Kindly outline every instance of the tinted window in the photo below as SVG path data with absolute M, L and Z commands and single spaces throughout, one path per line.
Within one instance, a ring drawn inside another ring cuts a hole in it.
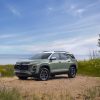
M 70 54 L 67 54 L 73 59 L 75 59 L 74 55 Z
M 53 57 L 57 57 L 56 58 L 58 61 L 60 59 L 59 54 L 60 53 L 55 53 L 51 56 Z
M 62 60 L 66 60 L 70 58 L 69 57 L 66 53 L 62 53 L 61 52 L 60 57 Z
M 35 55 L 30 59 L 48 59 L 48 57 L 52 54 L 50 53 L 40 53 Z

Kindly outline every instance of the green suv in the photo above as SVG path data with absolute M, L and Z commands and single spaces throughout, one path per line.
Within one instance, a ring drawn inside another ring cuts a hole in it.
M 16 76 L 20 79 L 24 80 L 28 78 L 29 77 L 34 77 L 38 78 L 38 79 L 43 81 L 47 80 L 51 77 L 54 77 L 55 75 L 64 74 L 68 75 L 69 78 L 74 78 L 76 76 L 77 70 L 77 61 L 74 56 L 74 55 L 69 53 L 65 51 L 55 51 L 51 52 L 47 51 L 43 51 L 45 52 L 39 53 L 37 54 L 32 57 L 29 60 L 18 62 L 17 61 L 14 67 L 14 71 Z

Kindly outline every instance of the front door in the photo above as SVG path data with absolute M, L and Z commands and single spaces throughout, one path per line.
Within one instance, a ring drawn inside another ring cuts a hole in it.
M 61 64 L 60 57 L 59 53 L 55 53 L 50 57 L 53 58 L 51 57 L 56 57 L 56 59 L 55 60 L 51 60 L 50 63 L 51 72 L 54 73 L 59 72 L 61 68 Z

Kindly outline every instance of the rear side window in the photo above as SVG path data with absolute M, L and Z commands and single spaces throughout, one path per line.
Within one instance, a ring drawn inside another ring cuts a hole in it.
M 60 53 L 60 58 L 61 60 L 65 60 L 69 59 L 69 56 L 65 53 Z
M 73 59 L 75 59 L 75 56 L 72 54 L 66 54 L 68 55 Z

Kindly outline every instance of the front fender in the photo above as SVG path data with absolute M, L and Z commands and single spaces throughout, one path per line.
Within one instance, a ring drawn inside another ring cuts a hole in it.
M 40 68 L 44 66 L 44 67 L 48 66 L 50 70 L 49 64 L 47 63 L 43 63 L 38 65 L 37 64 L 36 74 L 38 74 L 40 70 Z

